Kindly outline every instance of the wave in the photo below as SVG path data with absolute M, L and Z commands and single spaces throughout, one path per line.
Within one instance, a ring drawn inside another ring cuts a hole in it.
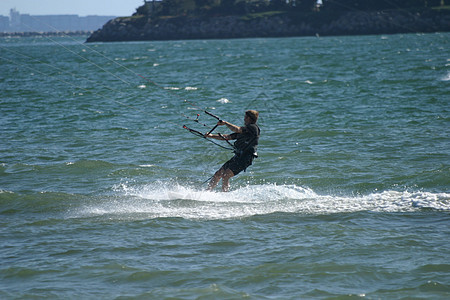
M 240 218 L 277 213 L 293 213 L 307 215 L 324 215 L 340 213 L 350 213 L 363 211 L 380 212 L 412 212 L 427 209 L 442 211 L 450 211 L 450 194 L 444 193 L 397 191 L 386 191 L 367 195 L 347 196 L 319 195 L 310 189 L 293 185 L 282 185 L 270 184 L 245 186 L 227 193 L 206 191 L 179 185 L 171 185 L 164 183 L 155 183 L 138 187 L 124 184 L 115 187 L 115 197 L 89 203 L 78 210 L 72 217 L 83 217 L 104 216 L 131 219 L 175 218 L 192 219 L 225 219 Z
M 64 162 L 45 164 L 35 164 L 17 163 L 8 165 L 4 164 L 0 165 L 0 174 L 4 173 L 11 174 L 34 172 L 49 174 L 53 174 L 62 171 L 66 173 L 71 171 L 80 172 L 86 173 L 86 170 L 107 170 L 119 167 L 120 166 L 129 166 L 127 165 L 119 165 L 100 160 L 80 160 L 73 162 Z
M 448 73 L 440 79 L 443 81 L 450 81 L 450 72 Z
M 86 201 L 88 196 L 61 192 L 35 192 L 19 193 L 0 189 L 0 215 L 25 214 L 45 214 L 47 215 L 57 213 L 63 213 L 67 212 L 68 208 L 75 206 L 82 201 Z

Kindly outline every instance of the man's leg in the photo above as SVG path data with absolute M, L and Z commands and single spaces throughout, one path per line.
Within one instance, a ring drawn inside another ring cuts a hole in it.
M 209 182 L 207 190 L 211 191 L 215 188 L 219 181 L 222 177 L 222 175 L 224 172 L 222 168 L 220 168 L 214 175 L 210 182 Z
M 229 190 L 229 179 L 234 176 L 234 173 L 229 169 L 228 169 L 224 171 L 222 177 L 222 191 L 224 192 L 228 192 Z

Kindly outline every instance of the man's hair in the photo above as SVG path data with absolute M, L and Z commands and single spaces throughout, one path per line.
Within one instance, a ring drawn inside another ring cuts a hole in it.
M 255 110 L 248 110 L 244 113 L 252 120 L 252 123 L 256 123 L 258 119 L 259 115 L 259 112 Z

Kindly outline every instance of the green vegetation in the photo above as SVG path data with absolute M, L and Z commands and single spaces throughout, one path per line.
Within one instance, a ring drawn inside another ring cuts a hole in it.
M 164 0 L 160 1 L 148 1 L 142 6 L 138 8 L 136 14 L 146 15 L 156 17 L 171 15 L 174 16 L 186 15 L 207 16 L 242 15 L 268 12 L 271 11 L 287 11 L 291 10 L 302 11 L 311 11 L 316 8 L 316 4 L 317 0 L 293 0 L 289 1 L 281 0 Z
M 445 10 L 449 11 L 450 9 L 450 5 L 442 5 L 444 6 L 440 6 L 432 7 L 433 10 Z
M 353 11 L 357 10 L 368 11 L 394 10 L 405 9 L 405 10 L 422 8 L 429 8 L 437 6 L 441 6 L 445 5 L 443 0 L 407 0 L 409 1 L 401 0 L 324 0 L 324 8 L 329 10 L 346 11 Z
M 267 12 L 254 13 L 248 14 L 242 17 L 242 20 L 249 20 L 261 18 L 265 17 L 269 17 L 287 13 L 284 11 L 265 11 Z

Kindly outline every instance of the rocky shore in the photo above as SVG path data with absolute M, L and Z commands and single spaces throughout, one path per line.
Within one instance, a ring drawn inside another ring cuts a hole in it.
M 392 10 L 379 12 L 348 12 L 338 15 L 318 13 L 300 15 L 287 12 L 276 12 L 265 14 L 238 16 L 195 17 L 189 16 L 171 17 L 152 19 L 146 16 L 139 16 L 117 18 L 110 21 L 101 28 L 90 35 L 86 42 L 140 41 L 147 40 L 211 39 L 265 37 L 309 36 L 316 35 L 326 36 L 334 35 L 394 34 L 398 33 L 450 31 L 450 10 L 429 10 L 418 12 L 412 12 Z

